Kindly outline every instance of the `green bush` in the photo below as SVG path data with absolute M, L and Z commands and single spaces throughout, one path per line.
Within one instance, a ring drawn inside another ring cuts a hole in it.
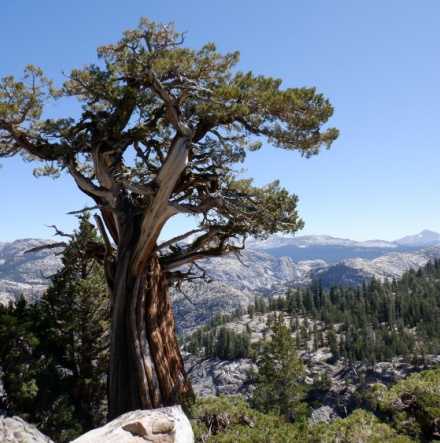
M 318 424 L 308 427 L 304 422 L 298 425 L 284 422 L 282 416 L 271 414 L 264 414 L 254 410 L 239 396 L 227 397 L 223 395 L 217 398 L 197 399 L 189 413 L 195 436 L 196 442 L 217 443 L 356 443 L 412 443 L 416 441 L 405 435 L 400 434 L 390 426 L 381 422 L 372 414 L 359 409 L 355 411 L 345 419 L 339 419 L 331 424 Z
M 392 414 L 395 427 L 399 431 L 414 437 L 421 437 L 430 441 L 434 439 L 440 439 L 440 369 L 436 369 L 410 375 L 408 378 L 398 383 L 389 390 L 384 387 L 380 389 L 377 397 L 381 407 Z
M 300 427 L 285 423 L 281 416 L 273 414 L 264 414 L 254 410 L 239 396 L 227 397 L 223 395 L 217 398 L 197 399 L 190 413 L 191 420 L 197 442 L 234 443 L 271 443 L 280 442 L 284 443 L 306 441 L 301 438 L 302 431 Z
M 306 441 L 309 443 L 333 443 L 337 442 L 344 443 L 352 443 L 356 442 L 363 443 L 409 443 L 414 442 L 409 437 L 398 434 L 394 429 L 387 425 L 380 422 L 373 414 L 360 410 L 356 410 L 346 418 L 337 420 L 330 425 L 324 424 L 317 424 L 311 427 Z

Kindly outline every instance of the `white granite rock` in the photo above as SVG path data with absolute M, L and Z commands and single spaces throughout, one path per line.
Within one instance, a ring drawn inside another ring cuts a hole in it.
M 137 410 L 124 414 L 102 427 L 91 431 L 76 439 L 72 443 L 138 443 L 142 442 L 157 443 L 194 443 L 194 436 L 190 422 L 183 412 L 180 406 L 171 407 L 149 410 Z
M 0 415 L 0 443 L 54 443 L 49 438 L 45 436 L 34 427 L 18 417 L 7 417 L 3 415 Z

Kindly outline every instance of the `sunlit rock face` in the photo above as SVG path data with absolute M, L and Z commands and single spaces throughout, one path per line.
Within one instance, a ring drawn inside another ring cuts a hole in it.
M 16 299 L 16 295 L 23 295 L 28 301 L 35 301 L 39 299 L 42 293 L 49 283 L 49 281 L 46 277 L 54 274 L 61 268 L 61 260 L 59 255 L 56 255 L 54 249 L 48 249 L 35 252 L 26 252 L 33 248 L 39 247 L 52 242 L 48 240 L 34 239 L 23 239 L 8 243 L 0 243 L 0 303 L 5 304 Z
M 183 412 L 180 406 L 175 406 L 171 407 L 152 410 L 142 410 L 132 411 L 122 415 L 100 428 L 91 431 L 70 443 L 134 443 L 144 441 L 155 443 L 194 443 L 194 436 L 190 422 Z
M 33 426 L 29 424 L 19 417 L 9 417 L 2 415 L 0 410 L 0 442 L 11 443 L 53 443 L 51 440 L 40 432 Z

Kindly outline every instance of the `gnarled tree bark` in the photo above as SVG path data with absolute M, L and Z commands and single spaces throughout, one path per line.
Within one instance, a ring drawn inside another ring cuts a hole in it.
M 192 388 L 184 367 L 175 333 L 175 327 L 170 300 L 167 280 L 156 255 L 152 255 L 143 272 L 131 278 L 119 278 L 115 289 L 112 319 L 112 336 L 110 357 L 108 387 L 109 403 L 109 420 L 125 412 L 136 409 L 151 409 L 175 404 L 178 392 L 190 392 Z M 118 272 L 128 275 L 129 253 L 118 264 Z

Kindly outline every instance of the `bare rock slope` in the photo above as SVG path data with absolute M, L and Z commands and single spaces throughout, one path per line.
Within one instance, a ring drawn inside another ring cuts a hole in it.
M 19 293 L 29 300 L 37 300 L 50 281 L 44 276 L 52 275 L 60 268 L 61 264 L 60 257 L 54 254 L 54 250 L 46 250 L 35 252 L 25 252 L 31 249 L 51 242 L 49 240 L 33 239 L 23 239 L 8 243 L 0 243 L 0 303 L 7 303 L 15 298 Z
M 34 427 L 18 417 L 7 417 L 0 414 L 0 442 L 9 443 L 54 443 L 49 438 L 45 436 Z

